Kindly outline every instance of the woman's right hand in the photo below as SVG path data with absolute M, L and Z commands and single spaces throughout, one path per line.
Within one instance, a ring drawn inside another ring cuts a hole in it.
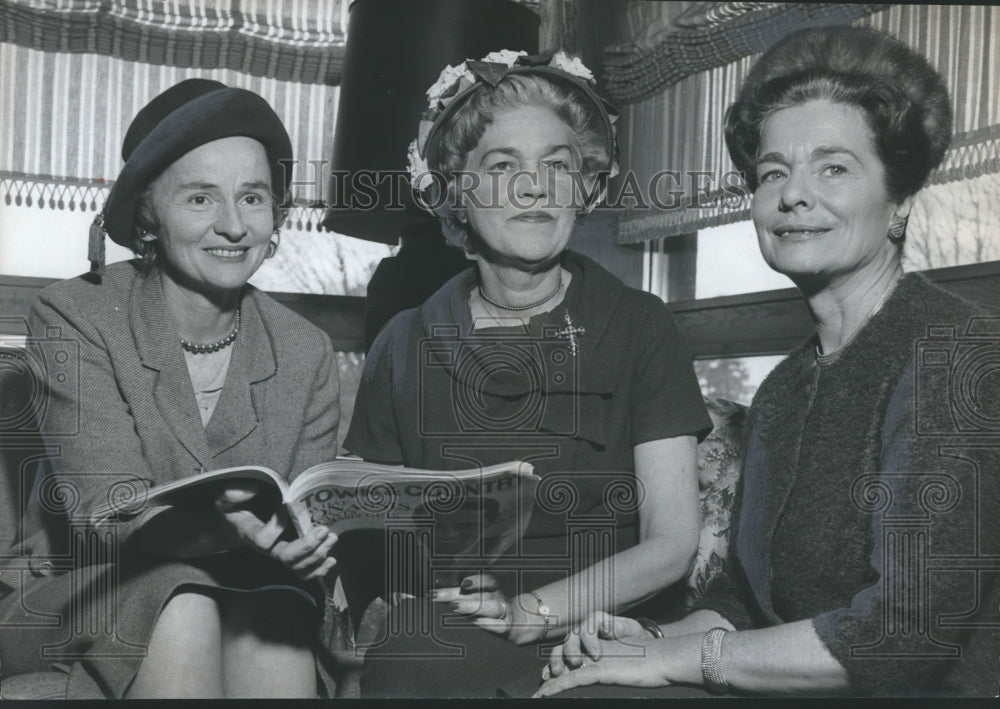
M 650 635 L 639 622 L 631 618 L 615 616 L 602 611 L 596 611 L 587 617 L 567 635 L 563 643 L 552 650 L 545 674 L 545 678 L 558 676 L 569 670 L 575 669 L 581 666 L 588 660 L 596 662 L 601 656 L 601 640 L 616 640 L 623 641 L 643 639 L 648 640 Z
M 295 573 L 297 577 L 304 580 L 321 579 L 335 566 L 336 560 L 328 555 L 338 536 L 319 524 L 303 536 L 288 541 L 281 538 L 290 522 L 286 509 L 280 505 L 267 521 L 263 521 L 253 512 L 243 506 L 259 492 L 259 486 L 255 483 L 238 483 L 230 486 L 221 491 L 214 501 L 215 507 L 231 525 L 241 540 L 249 547 L 279 561 Z

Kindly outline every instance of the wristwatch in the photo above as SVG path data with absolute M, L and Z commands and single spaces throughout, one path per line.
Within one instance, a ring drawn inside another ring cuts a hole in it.
M 543 628 L 539 640 L 544 640 L 551 628 L 552 616 L 550 608 L 546 605 L 538 594 L 533 591 L 527 592 L 534 598 L 537 604 L 534 614 L 541 616 L 543 623 Z

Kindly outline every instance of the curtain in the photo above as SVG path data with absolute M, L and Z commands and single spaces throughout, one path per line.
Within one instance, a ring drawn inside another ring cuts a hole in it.
M 751 54 L 689 76 L 659 90 L 642 101 L 624 106 L 619 124 L 625 166 L 635 174 L 636 183 L 645 188 L 656 175 L 668 170 L 681 174 L 679 182 L 671 177 L 660 181 L 662 190 L 675 189 L 679 194 L 661 201 L 661 207 L 649 204 L 627 209 L 619 223 L 617 238 L 620 243 L 633 243 L 690 233 L 708 227 L 749 219 L 749 201 L 734 194 L 733 166 L 723 143 L 722 122 L 725 109 L 735 99 L 736 93 L 759 54 Z M 855 20 L 854 24 L 871 26 L 892 34 L 926 56 L 945 79 L 952 97 L 955 116 L 955 136 L 941 167 L 931 175 L 931 183 L 955 181 L 1000 171 L 1000 9 L 988 6 L 952 6 L 896 5 Z
M 316 173 L 309 161 L 330 160 L 346 25 L 346 0 L 203 0 L 189 4 L 156 0 L 53 0 L 46 2 L 0 0 L 0 193 L 6 204 L 24 204 L 41 208 L 96 211 L 102 207 L 108 190 L 122 165 L 120 150 L 125 131 L 134 115 L 159 92 L 188 77 L 202 77 L 254 91 L 273 106 L 289 131 L 297 161 L 294 194 L 298 206 L 289 217 L 300 228 L 317 227 L 323 211 L 307 208 L 325 195 L 311 183 Z

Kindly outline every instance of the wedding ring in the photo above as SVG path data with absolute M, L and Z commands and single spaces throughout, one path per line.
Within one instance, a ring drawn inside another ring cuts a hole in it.
M 499 605 L 500 603 L 501 614 L 496 619 L 502 621 L 508 619 L 508 607 L 506 602 L 500 600 Z

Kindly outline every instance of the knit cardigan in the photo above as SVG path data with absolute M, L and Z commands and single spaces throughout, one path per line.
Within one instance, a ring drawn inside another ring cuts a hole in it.
M 822 642 L 847 671 L 853 691 L 873 695 L 995 695 L 998 690 L 1000 543 L 996 512 L 1000 441 L 996 423 L 970 413 L 967 404 L 997 407 L 996 377 L 975 379 L 976 368 L 961 363 L 995 357 L 998 336 L 991 326 L 970 304 L 934 286 L 921 275 L 906 275 L 886 303 L 833 361 L 818 362 L 815 337 L 783 361 L 762 384 L 751 409 L 746 459 L 732 527 L 736 530 L 727 572 L 716 578 L 696 607 L 716 610 L 741 630 L 809 619 Z

